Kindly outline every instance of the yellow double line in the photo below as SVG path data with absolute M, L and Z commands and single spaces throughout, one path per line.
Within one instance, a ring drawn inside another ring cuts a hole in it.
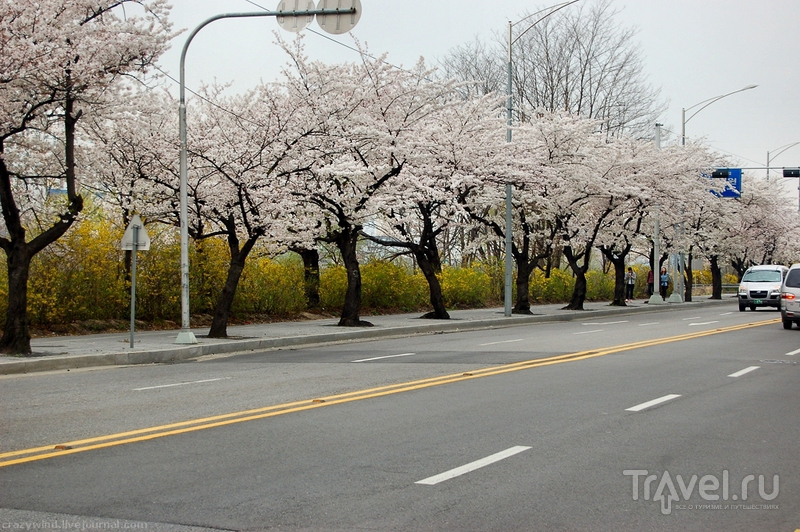
M 310 399 L 163 425 L 72 441 L 56 445 L 50 445 L 0 453 L 0 467 L 4 467 L 61 456 L 203 430 L 329 406 L 416 390 L 436 386 L 539 367 L 587 359 L 625 351 L 692 339 L 765 325 L 777 323 L 777 319 L 726 327 L 669 337 L 642 341 L 540 359 L 535 359 L 459 373 L 356 391 L 315 399 Z

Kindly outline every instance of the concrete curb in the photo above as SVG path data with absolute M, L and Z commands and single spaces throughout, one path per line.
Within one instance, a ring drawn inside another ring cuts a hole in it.
M 0 360 L 0 375 L 5 375 L 106 366 L 163 363 L 182 361 L 210 355 L 303 346 L 308 346 L 349 341 L 360 341 L 426 334 L 505 328 L 538 323 L 575 321 L 582 319 L 611 316 L 622 316 L 641 313 L 650 313 L 684 309 L 688 306 L 699 307 L 713 306 L 726 301 L 711 300 L 688 303 L 680 306 L 667 304 L 650 307 L 610 307 L 606 309 L 579 311 L 566 311 L 562 314 L 522 315 L 472 320 L 433 321 L 414 325 L 339 330 L 335 332 L 310 335 L 255 339 L 234 339 L 213 343 L 163 348 L 144 351 L 74 355 L 59 355 L 30 358 L 16 358 Z

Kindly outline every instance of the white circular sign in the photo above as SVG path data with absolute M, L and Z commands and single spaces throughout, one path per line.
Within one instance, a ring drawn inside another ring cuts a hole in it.
M 281 28 L 287 31 L 297 33 L 309 26 L 315 17 L 311 15 L 296 16 L 290 15 L 279 16 L 276 19 Z M 281 12 L 313 11 L 315 9 L 314 0 L 282 0 L 278 5 L 276 11 Z
M 325 10 L 337 9 L 343 12 L 339 14 L 321 15 L 317 15 L 317 21 L 321 29 L 330 34 L 341 34 L 346 33 L 352 29 L 357 23 L 362 13 L 362 9 L 360 0 L 320 0 L 316 8 L 320 10 L 327 9 Z M 356 12 L 351 12 L 354 7 Z

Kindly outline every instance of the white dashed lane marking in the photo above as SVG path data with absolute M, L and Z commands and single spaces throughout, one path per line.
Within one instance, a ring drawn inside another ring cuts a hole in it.
M 522 446 L 516 446 L 484 458 L 450 470 L 442 473 L 416 482 L 416 484 L 430 485 L 434 485 L 439 483 L 462 475 L 494 463 L 530 449 L 532 447 Z

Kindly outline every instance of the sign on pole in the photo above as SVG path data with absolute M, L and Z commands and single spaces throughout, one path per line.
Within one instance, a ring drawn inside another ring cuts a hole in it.
M 276 19 L 281 28 L 290 32 L 298 33 L 307 27 L 314 21 L 314 14 L 302 15 L 278 15 Z M 282 0 L 277 7 L 277 12 L 287 12 L 312 11 L 315 9 L 314 0 Z
M 713 179 L 725 179 L 726 182 L 722 191 L 712 191 L 713 194 L 719 197 L 728 198 L 737 198 L 741 197 L 742 189 L 742 168 L 718 168 L 712 172 L 710 177 Z M 709 177 L 708 174 L 702 174 L 706 177 Z
M 121 242 L 121 250 L 133 250 L 134 242 L 134 227 L 138 227 L 138 237 L 136 240 L 136 248 L 139 250 L 150 250 L 150 238 L 139 215 L 134 215 L 123 236 Z
M 343 13 L 333 14 L 321 14 L 317 15 L 317 22 L 321 29 L 330 34 L 343 34 L 349 32 L 357 23 L 361 16 L 362 8 L 360 0 L 320 0 L 317 6 L 318 10 L 338 9 L 343 11 Z

